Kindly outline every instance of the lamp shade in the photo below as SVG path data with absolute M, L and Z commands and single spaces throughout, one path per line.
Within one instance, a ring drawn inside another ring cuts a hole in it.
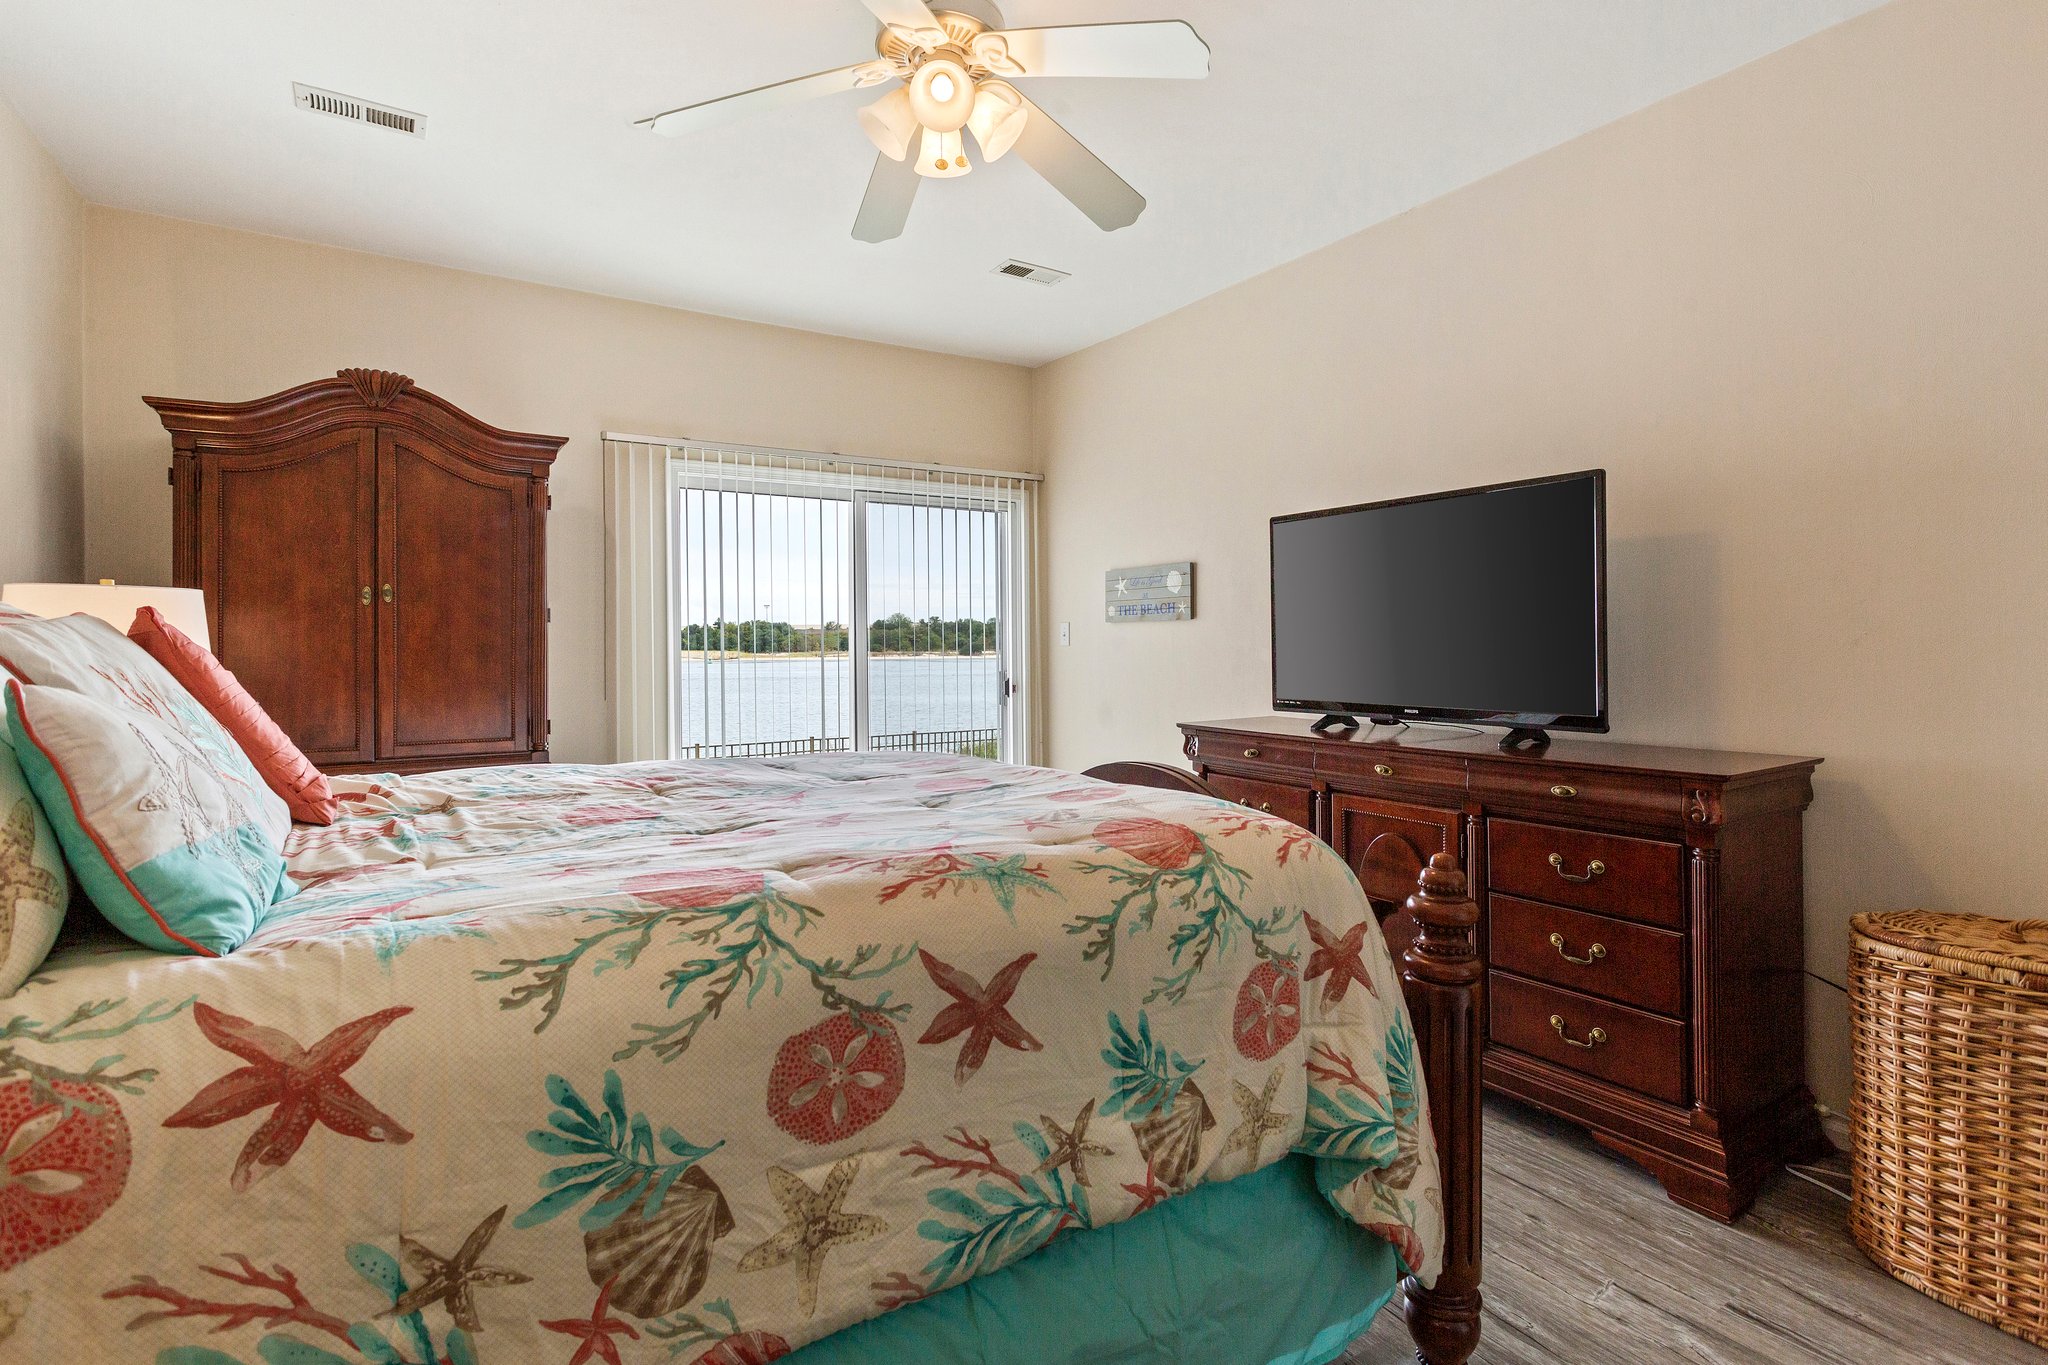
M 920 131 L 914 114 L 908 89 L 900 86 L 879 100 L 857 112 L 862 128 L 881 152 L 895 160 L 902 161 L 908 153 L 914 136 Z
M 200 590 L 168 587 L 118 585 L 108 579 L 97 584 L 31 583 L 6 584 L 0 591 L 0 601 L 46 619 L 81 613 L 104 620 L 126 635 L 139 608 L 154 607 L 173 625 L 190 638 L 212 648 L 204 595 Z
M 976 84 L 964 66 L 952 57 L 936 54 L 925 61 L 911 77 L 908 85 L 909 99 L 917 121 L 929 130 L 942 133 L 956 132 L 967 124 L 975 103 Z
M 952 178 L 967 174 L 971 168 L 966 156 L 964 140 L 959 131 L 941 132 L 927 127 L 922 134 L 922 143 L 916 168 L 920 175 L 931 178 Z
M 1013 147 L 1024 131 L 1028 121 L 1028 113 L 1022 96 L 1015 88 L 1003 81 L 984 81 L 979 86 L 969 125 L 987 162 L 995 162 Z

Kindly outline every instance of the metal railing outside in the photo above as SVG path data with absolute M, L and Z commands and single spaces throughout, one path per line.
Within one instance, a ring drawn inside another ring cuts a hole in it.
M 1000 753 L 1000 730 L 992 728 L 919 731 L 871 736 L 871 746 L 875 751 L 941 753 L 996 759 Z M 779 757 L 850 751 L 852 738 L 846 736 L 806 737 L 808 738 L 726 744 L 701 744 L 684 746 L 680 756 L 689 759 L 728 757 Z

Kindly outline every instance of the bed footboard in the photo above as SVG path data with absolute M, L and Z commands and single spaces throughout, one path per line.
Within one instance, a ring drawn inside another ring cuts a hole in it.
M 1480 1017 L 1486 970 L 1478 948 L 1478 910 L 1454 855 L 1439 852 L 1420 873 L 1417 890 L 1404 904 L 1419 930 L 1398 964 L 1405 997 L 1417 1034 L 1439 1152 L 1446 1220 L 1445 1264 L 1434 1286 L 1425 1288 L 1412 1278 L 1404 1283 L 1406 1319 L 1423 1365 L 1466 1365 L 1480 1339 L 1482 1088 Z M 1115 763 L 1089 770 L 1085 775 L 1110 781 L 1215 795 L 1198 776 L 1152 763 Z
M 1420 875 L 1417 890 L 1404 904 L 1419 930 L 1399 963 L 1404 992 L 1418 1036 L 1441 1167 L 1446 1223 L 1445 1264 L 1434 1286 L 1426 1288 L 1412 1277 L 1405 1282 L 1405 1316 L 1420 1359 L 1427 1365 L 1464 1365 L 1475 1351 L 1480 1335 L 1481 1206 L 1482 1146 L 1480 1006 L 1485 974 L 1477 943 L 1478 908 L 1468 894 L 1466 878 L 1452 855 L 1438 852 Z

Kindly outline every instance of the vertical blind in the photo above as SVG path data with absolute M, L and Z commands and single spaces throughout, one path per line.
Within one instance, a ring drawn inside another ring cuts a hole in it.
M 610 604 L 617 748 L 621 758 L 747 756 L 852 750 L 918 750 L 1028 761 L 1036 476 L 606 434 L 612 577 Z

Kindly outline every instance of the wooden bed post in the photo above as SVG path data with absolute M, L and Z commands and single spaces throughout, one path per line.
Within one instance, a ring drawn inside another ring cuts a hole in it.
M 1403 989 L 1417 1030 L 1441 1167 L 1446 1228 L 1445 1262 L 1434 1287 L 1424 1288 L 1413 1276 L 1405 1281 L 1405 1317 L 1424 1365 L 1465 1365 L 1477 1346 L 1480 1333 L 1482 1123 L 1480 1009 L 1485 974 L 1477 943 L 1478 908 L 1467 892 L 1467 880 L 1451 853 L 1436 853 L 1420 875 L 1417 890 L 1404 904 L 1419 930 L 1399 963 Z

